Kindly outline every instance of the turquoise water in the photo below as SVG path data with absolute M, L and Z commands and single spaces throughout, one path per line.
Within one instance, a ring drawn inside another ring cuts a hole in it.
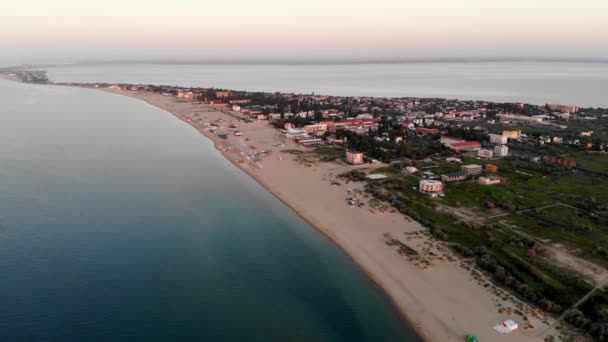
M 522 62 L 483 62 L 451 63 L 438 63 L 364 64 L 330 65 L 193 65 L 149 64 L 66 66 L 48 69 L 50 78 L 59 82 L 115 82 L 228 88 L 237 90 L 298 92 L 329 95 L 352 96 L 436 97 L 504 102 L 524 102 L 536 104 L 559 103 L 608 108 L 608 98 L 605 94 L 608 84 L 608 63 Z
M 384 294 L 334 245 L 219 154 L 205 137 L 170 115 L 145 103 L 115 95 L 77 88 L 29 85 L 0 80 L 0 341 L 420 341 L 398 314 Z

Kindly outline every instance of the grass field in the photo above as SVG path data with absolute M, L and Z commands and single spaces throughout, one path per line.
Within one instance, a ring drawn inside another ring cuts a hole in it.
M 445 197 L 431 198 L 416 191 L 420 178 L 393 168 L 385 168 L 376 171 L 388 175 L 389 179 L 370 182 L 373 190 L 382 194 L 381 198 L 393 203 L 401 212 L 415 214 L 417 220 L 432 227 L 432 232 L 439 228 L 441 238 L 469 249 L 485 246 L 497 263 L 526 285 L 535 293 L 565 307 L 572 305 L 593 288 L 576 273 L 566 269 L 546 258 L 537 258 L 529 255 L 529 248 L 513 244 L 513 237 L 527 237 L 544 244 L 558 244 L 571 253 L 608 268 L 608 225 L 604 216 L 595 214 L 590 210 L 601 210 L 602 205 L 608 203 L 608 178 L 600 173 L 608 168 L 608 156 L 586 154 L 573 157 L 580 162 L 581 170 L 550 169 L 546 165 L 504 159 L 488 161 L 482 161 L 475 158 L 463 158 L 463 164 L 496 164 L 499 169 L 498 175 L 506 180 L 503 184 L 492 186 L 481 185 L 473 180 L 448 184 Z M 451 173 L 460 170 L 461 164 L 450 164 L 441 160 L 436 160 L 427 168 L 419 167 L 421 171 L 431 171 L 437 174 Z M 608 307 L 608 295 L 601 293 L 593 297 L 594 306 L 581 308 L 587 317 L 595 315 L 598 306 Z M 456 213 L 474 216 L 475 225 Z

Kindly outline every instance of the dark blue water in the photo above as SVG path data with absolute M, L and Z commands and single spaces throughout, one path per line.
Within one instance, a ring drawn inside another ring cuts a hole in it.
M 0 341 L 420 341 L 378 288 L 334 245 L 220 155 L 208 140 L 190 127 L 166 113 L 147 104 L 123 97 L 84 89 L 29 85 L 0 80 Z

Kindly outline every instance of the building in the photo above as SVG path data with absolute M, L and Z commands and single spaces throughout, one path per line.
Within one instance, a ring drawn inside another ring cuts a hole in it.
M 497 157 L 504 157 L 508 155 L 509 148 L 505 145 L 496 145 L 494 149 L 494 155 Z
M 346 162 L 352 165 L 359 165 L 364 163 L 364 154 L 361 152 L 347 151 L 346 154 Z
M 483 169 L 481 165 L 471 164 L 467 165 L 463 165 L 461 168 L 462 171 L 468 176 L 468 175 L 472 175 L 481 174 L 483 171 Z
M 577 113 L 579 109 L 579 107 L 575 105 L 569 105 L 553 104 L 549 104 L 547 105 L 550 110 L 557 111 L 564 113 Z
M 563 159 L 553 156 L 547 156 L 543 158 L 543 161 L 547 163 L 560 165 L 568 167 L 576 167 L 576 162 L 573 160 L 567 160 Z
M 444 188 L 443 184 L 441 181 L 433 180 L 420 180 L 419 185 L 419 191 L 426 194 L 436 195 L 443 192 L 443 188 Z
M 407 166 L 405 169 L 406 172 L 412 174 L 418 172 L 418 169 L 415 167 L 411 166 Z
M 456 172 L 454 173 L 446 174 L 442 175 L 442 181 L 446 183 L 456 182 L 458 181 L 462 181 L 466 180 L 467 176 L 464 172 Z
M 217 98 L 229 98 L 230 96 L 230 92 L 228 91 L 216 91 L 215 95 L 216 95 Z
M 503 131 L 502 135 L 505 136 L 510 139 L 519 139 L 520 135 L 521 135 L 521 131 L 517 130 L 514 130 L 510 131 Z
M 485 168 L 486 172 L 495 173 L 499 172 L 498 171 L 498 166 L 494 164 L 488 164 L 484 166 L 486 167 Z
M 328 127 L 327 124 L 313 124 L 309 125 L 305 125 L 304 128 L 310 135 L 319 131 L 327 131 Z
M 480 185 L 492 185 L 499 184 L 503 181 L 499 178 L 495 177 L 480 177 L 478 181 Z
M 497 115 L 502 121 L 511 122 L 516 122 L 535 123 L 539 123 L 543 121 L 543 119 L 541 118 L 523 115 L 509 114 L 497 114 Z
M 484 149 L 480 149 L 479 151 L 478 149 L 477 155 L 478 157 L 486 159 L 490 159 L 493 157 L 494 153 L 492 150 Z
M 491 143 L 500 144 L 506 144 L 508 141 L 508 137 L 498 134 L 489 134 L 489 139 Z
M 181 92 L 181 91 L 177 93 L 177 97 L 179 98 L 186 99 L 193 99 L 195 98 L 195 94 L 194 93 L 190 91 L 191 92 Z
M 439 134 L 441 130 L 433 128 L 431 129 L 419 127 L 416 127 L 416 131 L 421 134 Z
M 461 151 L 470 152 L 476 151 L 480 149 L 481 149 L 481 145 L 479 142 L 475 141 L 467 141 L 463 142 L 459 142 L 450 144 L 449 147 L 453 150 L 461 152 Z
M 465 142 L 465 140 L 457 138 L 446 136 L 442 136 L 440 139 L 440 143 L 446 146 L 448 146 L 452 144 L 457 143 Z

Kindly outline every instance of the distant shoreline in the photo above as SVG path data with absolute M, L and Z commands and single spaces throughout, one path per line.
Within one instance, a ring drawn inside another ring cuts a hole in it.
M 8 67 L 5 69 L 14 68 L 38 68 L 71 66 L 129 65 L 262 65 L 309 66 L 366 65 L 375 64 L 379 65 L 414 64 L 436 64 L 440 63 L 453 64 L 484 63 L 574 63 L 597 64 L 608 64 L 608 58 L 554 58 L 531 57 L 527 58 L 429 58 L 393 59 L 311 59 L 304 60 L 290 59 L 212 59 L 193 59 L 185 60 L 155 59 L 143 60 L 135 59 L 113 60 L 80 60 L 64 63 L 36 64 L 27 64 Z

